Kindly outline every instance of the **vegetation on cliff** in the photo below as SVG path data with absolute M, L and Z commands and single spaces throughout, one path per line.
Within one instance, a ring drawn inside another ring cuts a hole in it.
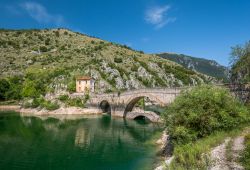
M 196 85 L 209 82 L 214 82 L 216 79 L 194 71 L 191 71 L 175 63 L 157 56 L 145 54 L 143 52 L 134 50 L 126 46 L 113 43 L 64 29 L 47 29 L 43 30 L 0 30 L 0 58 L 1 62 L 0 67 L 0 78 L 7 80 L 12 86 L 15 91 L 16 86 L 11 79 L 18 77 L 18 83 L 21 87 L 17 87 L 21 92 L 16 98 L 24 97 L 33 95 L 32 97 L 51 92 L 67 91 L 74 92 L 74 77 L 81 75 L 89 75 L 96 79 L 96 91 L 101 92 L 118 91 L 126 89 L 142 88 L 147 87 L 168 87 L 173 86 Z M 40 89 L 35 92 L 34 89 Z M 2 83 L 5 88 L 6 86 Z

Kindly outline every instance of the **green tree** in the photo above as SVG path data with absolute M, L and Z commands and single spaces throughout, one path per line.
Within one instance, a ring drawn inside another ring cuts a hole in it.
M 240 83 L 245 83 L 250 82 L 250 41 L 249 41 L 243 46 L 238 45 L 234 47 L 232 47 L 231 58 L 230 60 L 232 69 L 231 70 L 231 79 L 233 82 Z
M 0 100 L 5 100 L 6 98 L 6 92 L 9 91 L 10 87 L 10 86 L 9 82 L 5 79 L 0 79 Z
M 5 93 L 6 95 L 6 99 L 10 100 L 11 99 L 18 100 L 22 98 L 21 94 L 22 86 L 23 78 L 21 77 L 16 76 L 8 78 L 8 81 L 10 85 L 9 90 Z
M 34 98 L 39 97 L 40 93 L 39 94 L 39 90 L 35 82 L 28 79 L 27 81 L 26 79 L 23 85 L 22 93 L 21 93 L 23 97 L 30 97 Z

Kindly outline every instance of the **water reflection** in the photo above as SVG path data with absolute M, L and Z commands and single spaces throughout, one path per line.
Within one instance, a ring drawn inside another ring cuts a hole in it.
M 114 119 L 109 116 L 101 116 L 87 117 L 78 115 L 57 117 L 46 116 L 36 117 L 13 115 L 0 115 L 0 158 L 1 156 L 0 165 L 1 169 L 37 169 L 39 166 L 39 169 L 136 169 L 145 168 L 152 169 L 152 165 L 155 159 L 154 146 L 144 144 L 152 137 L 155 132 L 162 130 L 159 125 L 150 123 L 144 123 L 133 121 L 129 121 L 121 119 Z

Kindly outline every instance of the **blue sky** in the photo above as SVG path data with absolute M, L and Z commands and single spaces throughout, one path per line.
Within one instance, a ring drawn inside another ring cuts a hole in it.
M 230 55 L 231 47 L 239 44 L 243 44 L 250 39 L 250 0 L 122 0 L 73 0 L 69 1 L 63 0 L 44 0 L 30 1 L 18 0 L 14 1 L 6 0 L 0 0 L 0 27 L 14 29 L 37 28 L 49 28 L 64 27 L 106 40 L 128 45 L 135 49 L 144 51 L 148 53 L 171 52 L 190 55 L 215 60 L 224 65 L 228 65 L 228 59 Z

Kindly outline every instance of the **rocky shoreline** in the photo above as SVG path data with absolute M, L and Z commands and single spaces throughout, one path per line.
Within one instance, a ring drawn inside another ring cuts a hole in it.
M 62 107 L 58 109 L 51 111 L 45 109 L 29 108 L 22 108 L 21 106 L 17 105 L 3 105 L 1 106 L 0 107 L 0 111 L 14 111 L 19 112 L 22 114 L 42 115 L 93 115 L 102 114 L 102 111 L 98 109 L 90 108 L 69 107 Z

